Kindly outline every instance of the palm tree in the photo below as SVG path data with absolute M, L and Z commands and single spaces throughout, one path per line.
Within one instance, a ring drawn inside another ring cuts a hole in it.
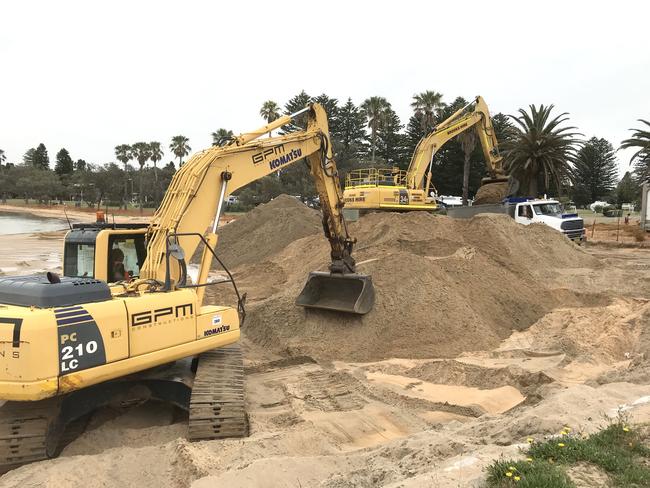
M 232 131 L 224 128 L 221 128 L 216 131 L 211 133 L 213 141 L 212 146 L 224 146 L 232 139 L 234 135 Z
M 268 124 L 276 120 L 280 117 L 280 109 L 279 105 L 275 102 L 271 100 L 266 100 L 263 104 L 260 110 L 260 116 L 265 119 Z
M 625 149 L 632 148 L 637 150 L 630 159 L 630 164 L 636 160 L 635 172 L 640 181 L 650 181 L 650 130 L 638 129 L 629 129 L 635 132 L 632 137 L 621 142 L 620 149 Z M 643 119 L 638 120 L 650 128 L 650 122 Z
M 130 145 L 122 144 L 115 147 L 115 151 L 116 159 L 124 164 L 124 188 L 123 201 L 124 209 L 127 210 L 127 203 L 128 199 L 127 197 L 128 187 L 127 183 L 128 179 L 128 163 L 133 157 Z
M 140 167 L 139 176 L 139 198 L 140 212 L 143 213 L 143 170 L 146 163 L 151 158 L 152 154 L 152 150 L 150 144 L 143 142 L 137 142 L 131 146 L 132 154 L 134 159 L 138 161 Z
M 156 202 L 158 202 L 159 190 L 158 184 L 157 163 L 159 161 L 162 159 L 164 153 L 161 146 L 161 142 L 154 141 L 149 143 L 151 154 L 150 158 L 153 163 L 154 167 L 154 184 L 155 182 L 154 190 L 154 194 Z
M 433 129 L 439 110 L 445 105 L 442 101 L 443 94 L 433 91 L 427 90 L 427 91 L 414 95 L 411 106 L 414 110 L 416 118 L 420 121 L 422 129 L 427 132 Z
M 170 149 L 179 160 L 179 169 L 183 164 L 183 157 L 187 156 L 191 150 L 191 148 L 188 144 L 189 140 L 188 138 L 182 135 L 177 135 L 172 138 L 172 141 L 169 147 Z
M 266 100 L 263 104 L 260 110 L 260 114 L 266 121 L 269 124 L 280 117 L 280 108 L 277 103 L 271 100 Z M 271 133 L 269 131 L 269 138 L 271 137 Z
M 387 116 L 391 107 L 390 103 L 383 97 L 374 96 L 367 99 L 361 104 L 361 109 L 368 122 L 368 126 L 371 130 L 371 160 L 373 164 L 375 160 L 377 133 L 377 131 L 385 125 Z
M 538 196 L 538 183 L 542 175 L 545 188 L 547 192 L 552 181 L 559 191 L 566 180 L 572 180 L 572 164 L 576 157 L 576 152 L 581 142 L 577 137 L 583 135 L 574 131 L 575 127 L 569 126 L 559 127 L 568 120 L 567 112 L 550 119 L 554 105 L 536 107 L 530 104 L 530 114 L 523 109 L 519 109 L 519 116 L 510 116 L 516 124 L 512 139 L 504 141 L 503 148 L 503 154 L 506 168 L 510 175 L 519 180 L 523 187 L 527 186 L 529 196 Z
M 477 136 L 475 128 L 473 127 L 457 136 L 464 154 L 463 178 L 462 195 L 462 203 L 465 207 L 468 204 L 469 188 L 470 160 L 471 154 L 475 149 L 477 141 Z

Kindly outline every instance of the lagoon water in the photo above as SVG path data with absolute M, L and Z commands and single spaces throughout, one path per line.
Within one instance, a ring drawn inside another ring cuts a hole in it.
M 0 212 L 0 235 L 5 235 L 27 233 L 52 231 L 65 229 L 67 226 L 67 222 L 57 219 L 38 217 L 28 214 Z

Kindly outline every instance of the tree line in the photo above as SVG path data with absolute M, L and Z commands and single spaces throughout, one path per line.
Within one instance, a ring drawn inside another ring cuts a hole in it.
M 621 143 L 619 148 L 635 148 L 630 171 L 619 181 L 614 146 L 604 138 L 586 137 L 572 126 L 567 113 L 557 113 L 553 105 L 531 105 L 513 115 L 493 114 L 492 121 L 507 171 L 520 181 L 520 194 L 530 196 L 545 194 L 566 196 L 580 206 L 602 199 L 615 203 L 633 202 L 639 198 L 641 182 L 650 181 L 650 122 L 641 119 L 642 129 L 632 129 L 633 135 Z M 160 200 L 176 168 L 172 161 L 162 168 L 157 167 L 164 155 L 163 144 L 154 141 L 115 145 L 115 162 L 92 164 L 80 158 L 75 161 L 64 147 L 57 153 L 53 171 L 45 146 L 41 144 L 26 151 L 20 163 L 6 163 L 6 155 L 0 150 L 0 191 L 2 198 L 83 200 L 91 204 L 105 203 L 126 206 L 136 194 L 139 206 L 155 206 Z M 418 142 L 451 114 L 468 105 L 467 99 L 457 97 L 448 102 L 437 91 L 427 91 L 413 95 L 410 117 L 404 124 L 386 98 L 373 95 L 357 105 L 349 98 L 343 102 L 324 94 L 312 97 L 303 90 L 281 106 L 271 99 L 263 102 L 259 114 L 267 124 L 286 114 L 293 114 L 314 101 L 323 105 L 327 113 L 334 153 L 341 176 L 353 169 L 368 167 L 395 167 L 406 169 Z M 485 165 L 476 132 L 472 129 L 449 141 L 436 155 L 432 164 L 434 185 L 440 195 L 462 193 L 466 199 L 477 191 L 485 172 Z M 316 193 L 306 164 L 295 164 L 273 175 L 252 183 L 238 192 L 243 206 L 249 207 L 284 193 L 309 197 Z M 187 136 L 174 136 L 168 147 L 180 167 L 191 150 Z M 211 133 L 214 145 L 225 145 L 234 135 L 228 128 L 220 128 Z M 280 135 L 304 128 L 304 120 L 299 119 L 280 128 Z

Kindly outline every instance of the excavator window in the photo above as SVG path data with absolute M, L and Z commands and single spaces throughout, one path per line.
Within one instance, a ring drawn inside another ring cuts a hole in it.
M 67 242 L 65 246 L 64 261 L 64 276 L 73 277 L 94 277 L 95 245 L 90 243 L 71 242 Z
M 126 281 L 139 276 L 141 266 L 144 262 L 146 255 L 146 248 L 144 239 L 144 235 L 122 235 L 112 235 L 109 240 L 109 251 L 108 256 L 109 260 L 108 267 L 108 282 Z

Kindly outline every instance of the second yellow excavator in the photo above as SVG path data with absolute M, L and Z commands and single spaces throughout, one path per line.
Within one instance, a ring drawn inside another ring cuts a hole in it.
M 349 209 L 401 211 L 422 210 L 436 210 L 438 206 L 434 196 L 429 193 L 433 190 L 432 181 L 433 158 L 445 143 L 475 126 L 484 155 L 488 177 L 482 180 L 482 185 L 474 199 L 482 203 L 496 203 L 513 193 L 516 189 L 511 178 L 506 175 L 488 108 L 482 97 L 478 96 L 472 102 L 458 110 L 435 127 L 431 133 L 421 139 L 416 147 L 407 172 L 396 168 L 381 169 L 371 168 L 354 170 L 346 175 L 344 195 L 345 207 Z

